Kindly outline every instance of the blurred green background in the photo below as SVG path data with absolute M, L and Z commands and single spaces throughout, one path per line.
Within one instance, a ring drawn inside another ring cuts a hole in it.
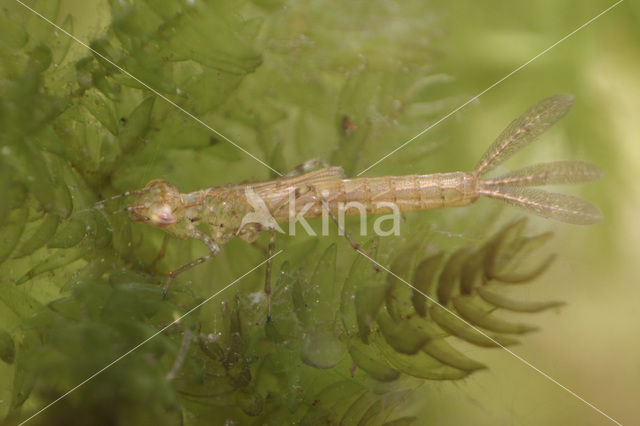
M 605 222 L 589 229 L 554 226 L 559 260 L 534 290 L 538 294 L 553 294 L 568 302 L 560 315 L 550 314 L 540 322 L 543 330 L 525 341 L 518 354 L 623 424 L 635 424 L 640 367 L 637 361 L 640 347 L 637 342 L 640 292 L 638 281 L 639 226 L 637 222 L 640 192 L 632 186 L 637 181 L 640 152 L 638 143 L 640 95 L 640 33 L 638 29 L 639 3 L 625 1 L 482 97 L 479 104 L 467 110 L 457 125 L 462 139 L 488 140 L 495 131 L 495 123 L 508 120 L 509 112 L 524 98 L 533 99 L 549 93 L 564 92 L 576 95 L 575 107 L 565 120 L 565 137 L 562 144 L 540 143 L 528 152 L 537 158 L 586 158 L 603 168 L 606 178 L 584 191 L 603 208 Z M 511 2 L 491 1 L 484 2 L 442 2 L 445 26 L 445 62 L 457 80 L 457 86 L 470 93 L 483 89 L 610 6 L 614 2 Z M 504 353 L 484 352 L 481 358 L 491 365 L 501 365 L 485 375 L 472 376 L 466 395 L 459 394 L 437 423 L 469 423 L 482 418 L 481 424 L 608 424 L 597 413 Z M 446 395 L 456 394 L 457 388 Z
M 310 158 L 319 157 L 355 174 L 613 4 L 603 1 L 472 2 L 416 1 L 293 2 L 265 0 L 250 2 L 208 2 L 213 10 L 222 11 L 218 27 L 197 28 L 169 51 L 154 51 L 155 45 L 138 45 L 141 60 L 120 64 L 164 94 L 181 88 L 185 96 L 175 96 L 183 107 L 283 172 Z M 554 266 L 533 284 L 516 293 L 527 300 L 565 300 L 567 307 L 538 315 L 532 321 L 542 329 L 522 339 L 513 351 L 621 423 L 634 424 L 640 387 L 640 315 L 637 255 L 640 251 L 640 227 L 637 223 L 640 193 L 633 185 L 640 180 L 638 137 L 640 133 L 640 5 L 625 1 L 367 173 L 366 175 L 440 172 L 470 169 L 502 128 L 538 99 L 557 93 L 570 93 L 576 96 L 574 108 L 559 126 L 508 164 L 509 169 L 540 161 L 570 159 L 594 162 L 605 171 L 605 179 L 575 191 L 602 207 L 606 220 L 597 226 L 584 228 L 532 219 L 532 231 L 554 230 L 553 251 L 559 254 Z M 270 172 L 158 99 L 154 101 L 150 135 L 105 167 L 105 140 L 99 130 L 82 129 L 76 161 L 85 163 L 93 200 L 144 185 L 150 178 L 167 178 L 186 191 L 213 185 L 271 178 Z M 427 424 L 609 424 L 607 419 L 505 352 L 460 345 L 460 350 L 490 368 L 454 382 L 425 382 L 402 409 Z M 410 214 L 407 223 L 418 227 L 428 222 L 435 247 L 446 250 L 487 237 L 484 223 L 505 222 L 520 215 L 483 200 L 468 209 Z M 126 46 L 125 34 L 145 33 L 146 27 L 127 28 L 116 1 L 61 1 L 58 11 L 47 2 L 29 3 L 61 25 L 68 14 L 73 17 L 72 33 L 84 41 L 114 38 L 110 24 L 118 21 L 119 41 Z M 188 274 L 195 284 L 214 273 L 220 288 L 261 260 L 262 252 L 232 241 L 219 259 Z M 89 55 L 85 48 L 71 41 L 57 80 L 47 80 L 47 90 L 76 104 L 76 69 L 68 65 Z M 64 33 L 49 33 L 48 25 L 9 0 L 3 1 L 5 19 L 23 24 L 34 40 L 66 44 Z M 146 241 L 139 249 L 122 257 L 149 270 L 163 239 L 161 233 L 133 228 L 134 241 Z M 167 255 L 157 269 L 165 272 L 203 250 L 193 241 L 169 241 Z M 64 273 L 27 282 L 30 294 L 45 304 L 58 296 Z M 1 282 L 15 282 L 47 255 L 38 252 L 32 257 L 0 264 Z M 212 75 L 193 65 L 152 73 L 154 58 L 179 62 L 182 48 L 217 70 Z M 143 89 L 131 94 L 125 90 L 113 117 L 128 117 L 145 97 Z M 21 74 L 13 68 L 10 47 L 4 47 L 2 68 L 9 75 Z M 260 290 L 261 274 L 241 283 L 244 292 Z M 353 135 L 345 134 L 341 124 L 345 115 L 356 125 Z M 177 2 L 148 3 L 146 7 L 171 10 Z M 226 39 L 228 27 L 242 28 L 242 37 Z M 341 240 L 335 238 L 345 259 L 355 257 Z M 194 293 L 211 294 L 211 286 L 194 284 Z M 203 33 L 218 43 L 196 47 Z M 203 312 L 219 319 L 218 305 Z M 285 249 L 299 241 L 291 239 L 282 242 Z M 115 233 L 116 244 L 129 238 Z M 31 401 L 32 411 L 44 404 Z

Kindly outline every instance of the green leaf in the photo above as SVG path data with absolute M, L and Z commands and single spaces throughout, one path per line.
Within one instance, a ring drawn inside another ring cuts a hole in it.
M 388 274 L 386 278 L 388 287 L 386 295 L 386 307 L 389 314 L 395 321 L 399 321 L 405 316 L 413 314 L 414 309 L 411 303 L 413 291 L 407 283 L 411 284 L 410 280 L 411 272 L 414 268 L 416 258 L 419 253 L 416 247 L 409 246 L 396 257 L 391 265 L 390 269 L 393 274 Z
M 485 275 L 485 271 L 483 266 L 486 255 L 486 251 L 485 247 L 481 247 L 481 248 L 469 254 L 460 271 L 460 284 L 459 288 L 461 293 L 467 295 L 472 294 L 475 290 L 477 288 L 485 284 L 487 278 Z
M 25 186 L 17 182 L 10 180 L 8 174 L 0 172 L 3 175 L 0 175 L 0 193 L 3 194 L 4 200 L 0 205 L 0 226 L 7 222 L 7 217 L 10 211 L 22 206 L 26 197 L 27 191 Z
M 428 341 L 421 349 L 426 353 L 443 363 L 462 370 L 469 371 L 474 371 L 486 368 L 486 366 L 468 357 L 456 349 L 444 340 L 444 338 L 439 338 Z
M 11 364 L 14 362 L 16 351 L 15 344 L 12 337 L 9 333 L 2 329 L 0 329 L 0 358 L 6 363 Z
M 63 223 L 47 246 L 50 248 L 70 248 L 76 246 L 84 239 L 87 234 L 87 231 L 85 221 L 75 216 L 73 216 Z
M 310 320 L 309 309 L 305 297 L 303 290 L 304 282 L 297 276 L 292 283 L 292 288 L 291 295 L 293 303 L 293 308 L 294 312 L 304 328 L 308 328 L 310 324 Z
M 87 227 L 87 232 L 92 238 L 95 247 L 100 248 L 106 247 L 111 243 L 112 237 L 112 233 L 108 222 L 104 215 L 104 212 L 100 210 L 90 210 L 87 215 L 86 221 Z
M 415 377 L 432 380 L 447 380 L 460 379 L 467 376 L 469 372 L 452 367 L 444 364 L 423 352 L 419 352 L 415 354 L 411 355 L 404 354 L 397 352 L 387 344 L 381 336 L 377 335 L 372 335 L 371 340 L 373 345 L 377 347 L 392 367 L 405 374 Z
M 307 364 L 315 368 L 324 369 L 332 368 L 342 360 L 346 353 L 346 346 L 336 337 L 334 328 L 327 328 L 327 324 L 320 324 L 307 331 L 302 337 L 301 359 Z
M 65 34 L 58 31 L 55 33 L 55 37 L 51 44 L 52 49 L 53 53 L 53 60 L 56 65 L 61 63 L 65 58 L 73 41 L 73 39 Z M 61 27 L 69 33 L 74 34 L 73 16 L 69 13 L 61 25 Z
M 115 62 L 117 59 L 118 54 L 117 50 L 113 46 L 111 42 L 106 38 L 98 38 L 91 41 L 90 45 L 91 49 L 91 52 L 94 56 L 95 60 L 97 60 L 105 69 L 111 73 L 116 73 L 120 71 L 109 62 L 102 58 L 103 57 Z M 97 52 L 98 54 L 94 53 Z
M 30 53 L 32 64 L 36 66 L 39 71 L 44 71 L 51 65 L 52 61 L 52 55 L 51 51 L 49 47 L 43 44 L 38 44 Z
M 169 53 L 174 55 L 178 58 L 190 59 L 201 64 L 206 67 L 237 74 L 244 74 L 254 71 L 262 62 L 261 55 L 239 37 L 233 29 L 231 17 L 219 9 L 217 10 L 205 3 L 198 3 L 194 7 L 190 7 L 185 10 L 184 16 L 174 34 L 167 42 L 165 46 Z M 216 28 L 216 33 L 211 33 L 210 28 Z
M 29 34 L 21 24 L 7 13 L 0 14 L 0 41 L 12 49 L 20 49 L 26 44 L 29 39 Z
M 366 425 L 382 419 L 386 419 L 405 402 L 408 397 L 408 391 L 401 391 L 392 393 L 386 395 L 384 399 L 378 399 L 375 403 L 370 406 L 361 419 L 359 424 Z
M 386 341 L 395 351 L 406 354 L 416 354 L 432 336 L 419 329 L 411 326 L 408 321 L 403 321 L 395 322 L 386 311 L 382 310 L 377 317 L 377 322 L 380 326 L 380 330 Z
M 52 33 L 55 31 L 55 28 L 43 21 L 41 17 L 31 13 L 29 13 L 25 28 L 29 35 L 35 40 L 42 42 L 46 42 L 51 40 Z M 56 23 L 60 7 L 60 0 L 48 0 L 46 1 L 38 1 L 33 4 L 33 7 L 37 10 L 39 14 Z
M 119 133 L 118 121 L 111 102 L 99 92 L 95 90 L 88 90 L 85 94 L 83 105 L 111 134 L 118 135 Z
M 340 418 L 357 398 L 365 392 L 361 385 L 351 380 L 340 380 L 325 387 L 319 392 L 313 396 L 315 404 L 311 405 L 298 424 L 302 425 L 338 424 Z
M 66 319 L 76 321 L 81 321 L 83 318 L 83 309 L 76 299 L 72 297 L 65 297 L 53 301 L 48 304 L 48 308 L 61 316 Z
M 511 223 L 504 227 L 495 235 L 491 239 L 486 245 L 487 249 L 487 255 L 485 259 L 485 264 L 484 268 L 487 274 L 490 278 L 505 268 L 509 264 L 515 253 L 514 246 L 517 245 L 528 221 L 524 218 Z
M 360 368 L 376 380 L 384 382 L 388 382 L 396 380 L 401 375 L 398 371 L 390 367 L 388 363 L 383 358 L 377 357 L 375 352 L 365 345 L 353 339 L 349 345 L 349 352 L 353 361 L 359 369 Z
M 368 410 L 378 399 L 374 393 L 370 392 L 365 392 L 350 405 L 342 417 L 339 424 L 343 425 L 347 425 L 360 424 L 360 420 L 361 420 Z
M 313 289 L 313 293 L 317 294 L 318 299 L 320 303 L 313 301 L 309 301 L 309 304 L 312 308 L 311 312 L 314 322 L 332 321 L 335 319 L 332 310 L 326 305 L 332 304 L 335 298 L 336 266 L 337 249 L 336 244 L 330 244 L 320 257 L 314 271 L 309 284 Z
M 18 366 L 16 367 L 11 389 L 12 393 L 10 408 L 12 411 L 20 408 L 30 395 L 35 384 L 36 378 L 36 374 L 33 369 L 25 368 L 26 360 L 22 361 L 19 357 L 17 361 Z
M 458 318 L 452 313 L 446 311 L 438 305 L 433 305 L 430 309 L 430 316 L 443 330 L 463 340 L 478 346 L 489 347 L 510 346 L 518 343 L 518 340 L 507 336 L 495 335 L 488 333 L 482 333 L 466 324 Z
M 25 144 L 17 150 L 16 161 L 16 165 L 19 170 L 20 176 L 32 195 L 42 204 L 44 210 L 56 212 L 61 215 L 57 208 L 55 183 L 45 159 L 44 153 L 36 150 L 29 144 Z
M 39 226 L 33 231 L 33 234 L 16 249 L 12 256 L 14 258 L 20 258 L 31 254 L 46 244 L 54 235 L 60 221 L 60 219 L 58 215 L 51 213 L 46 213 L 44 217 L 40 222 Z
M 243 391 L 245 390 L 236 393 L 236 402 L 242 411 L 249 416 L 257 416 L 261 414 L 263 410 L 264 406 L 264 400 L 261 395 L 257 392 L 253 391 Z
M 417 313 L 422 317 L 426 316 L 427 310 L 427 299 L 423 294 L 431 295 L 431 290 L 436 277 L 436 272 L 438 271 L 444 255 L 443 253 L 439 253 L 423 260 L 415 269 L 412 282 L 414 287 L 412 295 L 412 303 Z
M 88 253 L 88 249 L 84 247 L 78 247 L 70 249 L 64 249 L 58 250 L 41 262 L 32 268 L 23 276 L 17 281 L 17 284 L 23 284 L 42 273 L 49 272 L 67 265 L 81 258 Z
M 539 301 L 520 301 L 509 298 L 484 288 L 479 288 L 477 291 L 479 296 L 488 303 L 496 307 L 505 309 L 516 312 L 524 312 L 531 313 L 540 312 L 549 309 L 565 305 L 565 302 L 559 301 L 537 302 Z
M 516 271 L 508 273 L 496 274 L 492 278 L 502 283 L 515 284 L 520 284 L 530 282 L 545 272 L 551 265 L 557 256 L 552 254 L 547 257 L 536 266 L 526 271 Z
M 28 210 L 25 208 L 19 208 L 11 211 L 8 215 L 6 221 L 0 225 L 0 263 L 4 262 L 10 255 L 17 245 L 24 230 L 28 215 Z
M 437 293 L 439 303 L 444 306 L 448 304 L 452 296 L 456 290 L 456 285 L 459 280 L 459 275 L 463 266 L 470 254 L 470 249 L 467 247 L 462 247 L 452 254 L 447 261 L 438 279 Z
M 10 309 L 18 318 L 25 319 L 29 317 L 34 313 L 43 309 L 43 305 L 24 291 L 12 285 L 5 284 L 0 287 L 0 301 Z
M 418 422 L 418 418 L 416 417 L 404 417 L 384 423 L 382 426 L 409 426 L 414 424 Z
M 93 70 L 90 75 L 90 81 L 84 81 L 88 77 L 84 72 L 78 77 L 82 79 L 81 83 L 89 87 L 93 86 L 109 99 L 115 102 L 121 101 L 122 95 L 122 88 L 115 78 L 111 77 L 103 70 Z M 101 61 L 105 63 L 107 62 Z
M 375 282 L 375 276 L 381 274 L 377 274 L 369 261 L 363 256 L 356 256 L 350 268 L 342 290 L 340 309 L 344 328 L 350 335 L 359 329 L 361 334 L 361 339 L 365 340 L 368 334 L 370 326 L 383 302 L 386 291 L 386 284 L 382 283 L 385 288 L 378 292 L 377 303 L 375 297 L 371 303 L 365 300 L 367 294 L 358 290 L 364 287 L 369 287 L 370 283 Z M 375 257 L 376 251 L 373 243 L 369 242 L 362 246 L 363 250 Z M 357 296 L 360 292 L 361 296 Z M 361 301 L 357 301 L 360 297 Z
M 492 309 L 488 309 L 486 306 L 482 306 L 476 296 L 459 296 L 453 299 L 453 303 L 456 310 L 460 316 L 475 325 L 491 331 L 502 333 L 507 333 L 522 334 L 538 330 L 537 327 L 519 323 L 513 323 L 498 318 L 491 314 Z
M 375 320 L 386 298 L 389 287 L 388 283 L 383 281 L 364 281 L 359 283 L 355 296 L 355 307 L 358 329 L 361 340 L 366 343 L 371 330 L 375 324 Z M 362 257 L 365 267 L 373 270 L 368 260 Z
M 142 137 L 146 134 L 149 129 L 151 118 L 151 114 L 155 100 L 155 97 L 148 97 L 137 106 L 127 118 L 123 128 L 120 132 L 119 140 L 121 145 L 121 149 L 125 153 L 135 148 L 135 145 L 142 143 Z

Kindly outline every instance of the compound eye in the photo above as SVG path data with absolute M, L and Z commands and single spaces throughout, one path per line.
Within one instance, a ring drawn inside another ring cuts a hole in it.
M 153 211 L 150 217 L 150 220 L 153 225 L 162 228 L 169 226 L 176 223 L 176 218 L 171 209 L 169 205 L 161 205 Z

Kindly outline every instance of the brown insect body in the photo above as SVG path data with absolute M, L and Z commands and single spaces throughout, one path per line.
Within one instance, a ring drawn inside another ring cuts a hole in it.
M 290 221 L 297 217 L 313 218 L 328 214 L 334 219 L 343 214 L 379 213 L 467 206 L 482 196 L 497 199 L 541 216 L 569 223 L 587 225 L 599 222 L 603 216 L 597 207 L 580 198 L 528 187 L 553 184 L 580 183 L 595 180 L 602 176 L 602 171 L 591 164 L 580 162 L 554 162 L 534 165 L 494 178 L 486 179 L 482 176 L 526 146 L 566 114 L 572 105 L 573 98 L 568 95 L 557 95 L 542 100 L 524 113 L 504 130 L 483 156 L 474 171 L 398 176 L 345 178 L 340 167 L 327 167 L 296 176 L 286 177 L 264 182 L 218 186 L 183 194 L 176 186 L 162 180 L 151 181 L 145 188 L 123 194 L 127 195 L 138 194 L 138 199 L 128 208 L 132 221 L 148 223 L 165 231 L 178 238 L 198 238 L 210 249 L 208 254 L 172 272 L 165 286 L 165 294 L 173 277 L 219 253 L 219 245 L 237 237 L 250 242 L 256 240 L 263 231 L 271 231 L 270 252 L 274 244 L 273 233 L 280 223 Z M 269 267 L 264 291 L 270 296 Z M 360 247 L 346 235 L 354 249 L 361 251 Z
M 173 185 L 161 180 L 153 180 L 142 190 L 134 205 L 129 208 L 132 220 L 145 222 L 162 229 L 179 238 L 210 239 L 209 243 L 223 244 L 235 236 L 253 242 L 266 228 L 259 223 L 243 224 L 243 217 L 256 209 L 255 201 L 261 202 L 277 224 L 285 222 L 304 210 L 304 218 L 320 217 L 327 206 L 331 215 L 360 213 L 351 203 L 357 203 L 370 214 L 391 212 L 390 202 L 400 211 L 467 206 L 482 196 L 498 199 L 542 216 L 575 224 L 592 224 L 601 220 L 601 213 L 596 207 L 579 198 L 525 187 L 562 183 L 578 183 L 598 179 L 603 174 L 596 166 L 580 162 L 560 162 L 540 164 L 526 168 L 492 179 L 479 178 L 528 144 L 567 113 L 572 104 L 572 97 L 568 95 L 557 95 L 543 100 L 531 108 L 507 127 L 485 154 L 474 171 L 400 176 L 345 178 L 341 168 L 329 167 L 296 176 L 249 184 L 229 184 L 183 194 Z

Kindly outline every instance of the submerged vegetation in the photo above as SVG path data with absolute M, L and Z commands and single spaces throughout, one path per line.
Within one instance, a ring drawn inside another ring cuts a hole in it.
M 503 296 L 503 286 L 532 282 L 553 260 L 538 253 L 551 234 L 527 236 L 524 220 L 503 226 L 479 207 L 472 219 L 459 212 L 425 227 L 420 216 L 408 214 L 403 228 L 412 230 L 410 237 L 369 242 L 364 246 L 393 273 L 377 272 L 364 257 L 353 254 L 343 238 L 282 237 L 284 250 L 274 270 L 273 322 L 266 322 L 266 305 L 261 295 L 262 269 L 152 339 L 33 419 L 33 424 L 279 424 L 295 421 L 305 424 L 409 424 L 415 419 L 401 408 L 409 393 L 428 380 L 459 380 L 485 367 L 455 347 L 460 340 L 481 347 L 517 344 L 516 337 L 536 328 L 501 318 L 496 310 L 530 313 L 556 307 L 558 302 L 521 302 Z M 196 257 L 203 249 L 191 241 L 168 241 L 156 230 L 132 226 L 116 202 L 102 210 L 92 204 L 111 195 L 143 186 L 149 178 L 168 177 L 186 190 L 228 182 L 268 178 L 269 170 L 161 99 L 100 56 L 92 53 L 16 3 L 0 13 L 0 311 L 0 375 L 3 405 L 0 413 L 9 423 L 24 420 L 136 346 L 264 259 L 262 248 L 231 242 L 219 258 L 179 278 L 166 300 L 160 294 L 167 271 Z M 388 151 L 384 140 L 411 137 L 453 101 L 441 94 L 449 78 L 433 71 L 438 21 L 416 0 L 396 10 L 381 2 L 347 2 L 341 18 L 317 1 L 305 6 L 274 0 L 246 2 L 109 2 L 110 23 L 90 39 L 90 47 L 282 172 L 312 157 L 321 157 L 353 174 Z M 380 170 L 408 163 L 417 170 L 434 164 L 428 154 L 442 143 L 433 141 L 409 147 Z M 78 20 L 61 14 L 58 1 L 35 1 L 32 7 L 73 34 Z M 470 239 L 444 238 L 437 225 L 466 222 Z

